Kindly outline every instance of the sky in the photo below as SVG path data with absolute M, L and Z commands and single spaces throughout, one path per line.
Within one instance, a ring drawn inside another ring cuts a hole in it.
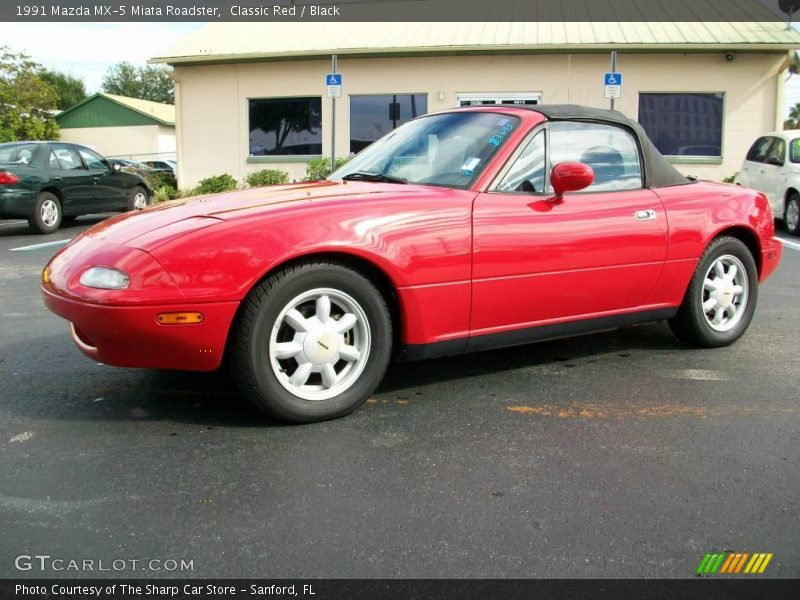
M 147 59 L 158 54 L 175 43 L 183 36 L 203 26 L 203 23 L 79 23 L 62 24 L 51 23 L 5 23 L 0 38 L 0 45 L 7 45 L 15 51 L 23 50 L 35 60 L 46 67 L 66 72 L 83 80 L 89 93 L 100 91 L 101 82 L 108 67 L 119 62 L 127 61 L 137 65 L 145 65 Z M 793 104 L 800 102 L 800 74 L 789 77 L 785 89 L 785 114 Z
M 45 67 L 68 73 L 83 80 L 89 93 L 100 91 L 101 82 L 109 66 L 124 61 L 140 66 L 146 64 L 147 59 L 171 46 L 187 34 L 203 26 L 203 23 L 37 23 L 3 23 L 0 45 L 6 45 L 16 51 L 24 51 Z

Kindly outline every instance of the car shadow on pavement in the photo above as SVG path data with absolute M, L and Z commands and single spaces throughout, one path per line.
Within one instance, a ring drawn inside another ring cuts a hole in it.
M 64 237 L 73 236 L 80 230 L 96 224 L 112 216 L 117 213 L 112 213 L 108 214 L 104 214 L 81 216 L 74 220 L 63 221 L 59 229 L 47 235 L 42 235 L 34 231 L 25 221 L 8 220 L 0 220 L 0 238 L 9 238 L 21 236 L 25 236 L 29 244 L 35 244 L 39 242 L 45 242 L 51 239 L 48 235 Z
M 390 367 L 378 392 L 395 392 L 410 387 L 463 379 L 542 365 L 560 363 L 569 368 L 579 367 L 581 362 L 596 363 L 599 357 L 612 354 L 617 362 L 632 357 L 631 351 L 640 350 L 654 351 L 663 350 L 679 351 L 688 347 L 674 337 L 665 322 L 623 328 L 616 330 L 553 340 L 420 362 L 399 362 Z
M 43 340 L 45 348 L 55 348 L 53 370 L 62 385 L 54 386 L 41 382 L 35 371 L 29 373 L 22 368 L 11 373 L 12 387 L 0 407 L 24 417 L 51 420 L 116 421 L 166 421 L 204 426 L 241 427 L 283 426 L 278 422 L 265 416 L 240 394 L 226 367 L 210 373 L 115 368 L 88 361 L 67 345 L 69 341 L 55 337 Z M 577 375 L 584 366 L 604 360 L 621 366 L 639 351 L 682 351 L 687 347 L 676 340 L 665 324 L 653 324 L 602 333 L 419 362 L 394 362 L 374 395 L 401 394 L 429 385 L 453 383 L 553 363 L 565 368 L 572 367 Z

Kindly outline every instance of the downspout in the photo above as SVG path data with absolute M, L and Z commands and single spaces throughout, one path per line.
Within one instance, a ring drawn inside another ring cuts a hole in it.
M 792 50 L 787 53 L 786 57 L 777 69 L 776 78 L 776 97 L 775 120 L 775 130 L 779 131 L 783 130 L 785 108 L 784 104 L 785 100 L 785 76 L 784 74 L 788 69 L 790 76 L 800 71 L 800 57 L 798 57 L 798 51 Z
M 176 161 L 177 165 L 176 170 L 176 177 L 178 190 L 183 189 L 183 146 L 182 129 L 181 125 L 182 121 L 182 100 L 180 80 L 177 74 L 177 70 L 173 65 L 173 69 L 170 75 L 174 83 L 175 107 L 175 121 L 176 143 Z

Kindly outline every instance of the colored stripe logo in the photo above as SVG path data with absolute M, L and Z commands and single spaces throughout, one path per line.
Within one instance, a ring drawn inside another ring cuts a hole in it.
M 706 553 L 695 573 L 702 575 L 715 574 L 760 574 L 764 572 L 767 566 L 773 557 L 773 553 L 721 552 L 723 553 Z

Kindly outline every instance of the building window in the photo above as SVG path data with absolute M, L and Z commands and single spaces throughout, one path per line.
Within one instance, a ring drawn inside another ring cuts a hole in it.
M 297 97 L 295 98 L 262 98 L 249 100 L 249 156 L 322 155 L 321 123 L 321 97 Z
M 660 152 L 664 156 L 722 158 L 723 106 L 723 93 L 640 93 L 638 118 L 639 122 Z
M 515 105 L 536 105 L 541 103 L 542 98 L 542 94 L 538 92 L 533 92 L 529 93 L 501 93 L 471 94 L 461 93 L 457 94 L 458 106 L 474 106 L 500 104 Z
M 350 153 L 358 152 L 397 127 L 414 118 L 427 113 L 427 94 L 387 94 L 383 95 L 350 95 Z

